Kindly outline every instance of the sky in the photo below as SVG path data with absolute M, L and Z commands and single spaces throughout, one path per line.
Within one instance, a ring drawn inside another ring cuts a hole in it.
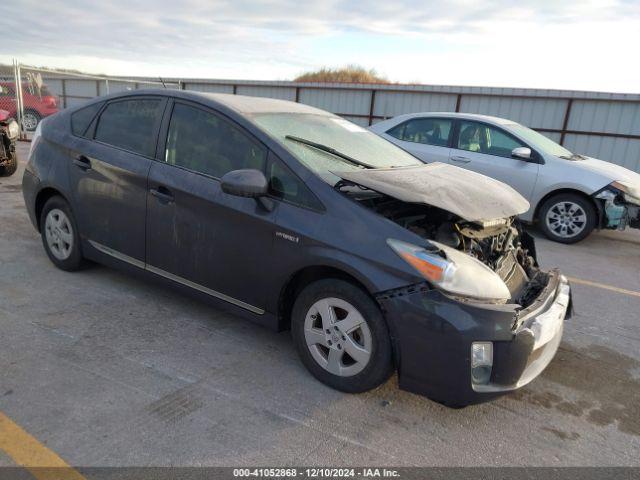
M 263 80 L 290 80 L 302 73 L 322 67 L 337 67 L 352 64 L 374 69 L 392 82 L 408 83 L 545 88 L 640 93 L 640 63 L 637 50 L 640 43 L 640 0 L 552 0 L 486 1 L 402 0 L 366 1 L 324 0 L 320 1 L 286 0 L 251 1 L 247 0 L 143 0 L 139 1 L 107 0 L 93 2 L 81 0 L 14 0 L 3 2 L 0 26 L 4 36 L 0 46 L 0 63 L 10 63 L 13 57 L 25 64 L 72 69 L 112 75 Z

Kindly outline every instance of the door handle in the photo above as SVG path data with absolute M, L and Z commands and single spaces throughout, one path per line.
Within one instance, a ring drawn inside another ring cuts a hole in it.
M 467 157 L 461 156 L 452 156 L 451 159 L 453 161 L 461 163 L 467 163 L 471 162 L 471 159 Z
M 79 155 L 78 155 L 73 159 L 73 163 L 79 168 L 84 171 L 90 170 L 91 168 L 91 162 L 87 156 L 81 154 Z
M 173 203 L 174 197 L 170 190 L 167 187 L 160 186 L 156 189 L 150 189 L 150 194 L 158 199 L 162 203 L 167 203 L 165 204 Z

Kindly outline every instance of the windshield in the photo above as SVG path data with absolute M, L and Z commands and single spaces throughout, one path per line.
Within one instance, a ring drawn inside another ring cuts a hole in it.
M 580 156 L 575 155 L 570 151 L 555 142 L 547 137 L 529 128 L 519 124 L 511 124 L 507 127 L 513 132 L 535 148 L 547 154 L 568 159 L 573 159 Z
M 331 184 L 334 184 L 341 179 L 330 171 L 341 171 L 358 170 L 363 167 L 345 161 L 343 158 L 288 137 L 295 137 L 327 147 L 373 168 L 382 168 L 421 165 L 420 161 L 406 152 L 371 132 L 359 126 L 337 116 L 306 113 L 261 113 L 252 115 L 254 122 L 264 130 L 284 144 L 289 151 L 302 163 Z

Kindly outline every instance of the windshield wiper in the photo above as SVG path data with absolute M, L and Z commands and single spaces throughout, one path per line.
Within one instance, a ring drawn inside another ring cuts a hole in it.
M 376 167 L 356 159 L 336 150 L 331 147 L 321 144 L 302 138 L 295 136 L 290 135 L 286 135 L 285 138 L 317 149 L 331 154 L 351 164 L 369 169 L 374 169 Z

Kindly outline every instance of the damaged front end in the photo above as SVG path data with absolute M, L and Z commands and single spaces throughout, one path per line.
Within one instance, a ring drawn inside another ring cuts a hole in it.
M 336 186 L 359 203 L 412 232 L 428 242 L 427 246 L 416 246 L 392 239 L 388 240 L 389 246 L 433 285 L 460 301 L 472 301 L 501 304 L 518 304 L 525 309 L 547 283 L 546 275 L 538 268 L 533 240 L 521 227 L 515 216 L 529 209 L 528 202 L 507 185 L 479 174 L 444 164 L 435 163 L 418 167 L 390 169 L 363 170 L 355 172 L 336 173 L 344 179 Z
M 609 229 L 623 230 L 627 227 L 634 228 L 640 228 L 640 188 L 634 185 L 620 181 L 615 181 L 593 195 L 599 210 L 600 222 L 600 228 Z
M 386 242 L 398 255 L 424 278 L 425 282 L 397 290 L 380 293 L 377 298 L 389 321 L 399 355 L 399 381 L 402 388 L 450 405 L 465 405 L 481 402 L 523 386 L 541 373 L 554 356 L 561 339 L 563 322 L 571 307 L 570 289 L 566 278 L 556 270 L 544 272 L 538 266 L 533 238 L 522 229 L 515 217 L 529 206 L 516 192 L 475 177 L 479 189 L 472 194 L 450 191 L 468 180 L 459 170 L 439 170 L 440 180 L 435 181 L 429 172 L 411 168 L 393 172 L 365 171 L 350 175 L 336 186 L 357 202 L 422 238 L 421 246 L 389 238 Z M 438 189 L 448 195 L 445 203 L 442 195 L 426 198 Z M 401 181 L 407 175 L 411 176 L 411 189 Z M 448 175 L 455 179 L 443 187 Z M 490 205 L 486 209 L 483 203 L 487 198 Z M 456 211 L 448 207 L 455 203 Z

